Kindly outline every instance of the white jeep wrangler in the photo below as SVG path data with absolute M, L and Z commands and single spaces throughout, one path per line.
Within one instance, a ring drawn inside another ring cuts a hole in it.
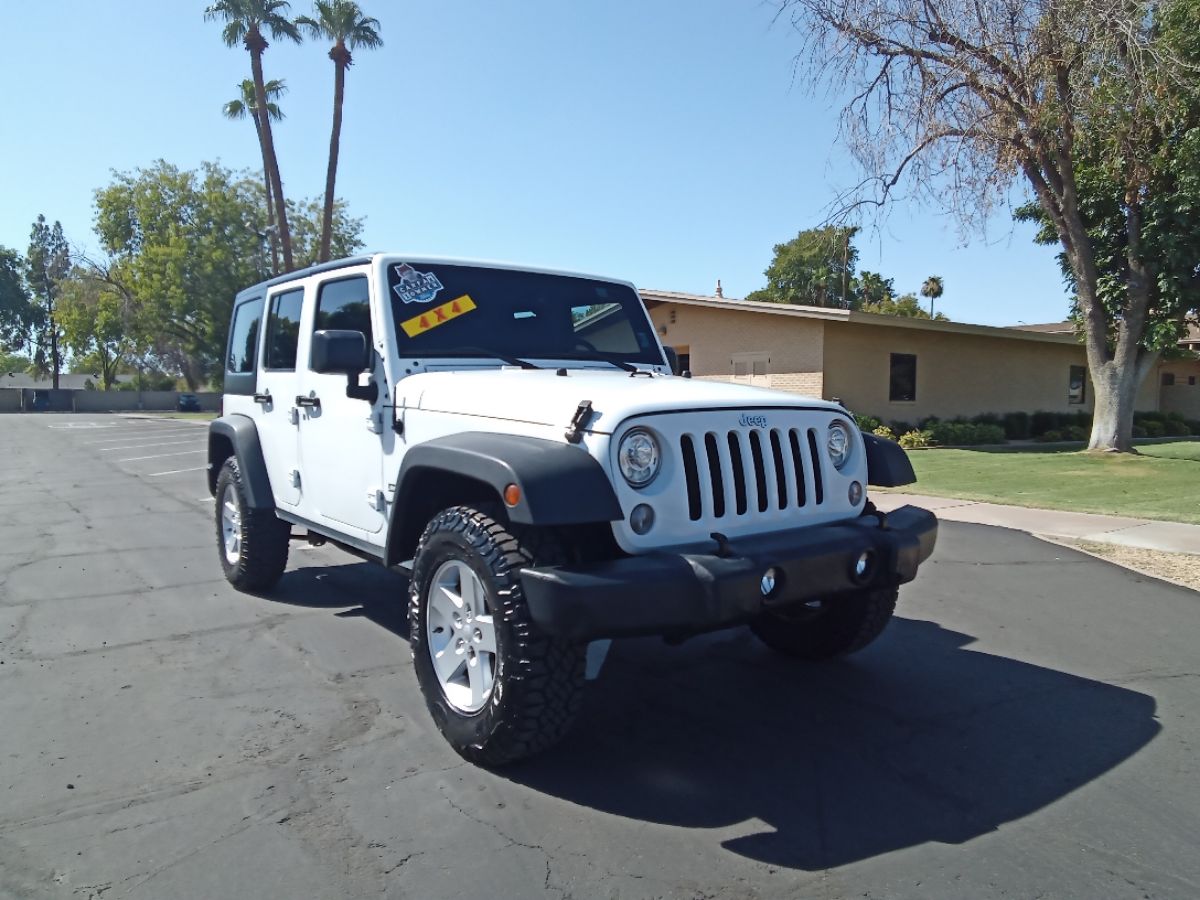
M 655 634 L 674 639 L 746 622 L 769 647 L 805 660 L 827 659 L 861 649 L 881 633 L 894 610 L 898 585 L 911 580 L 934 547 L 937 525 L 931 512 L 907 506 L 884 517 L 866 500 L 866 483 L 891 486 L 915 481 L 907 456 L 895 444 L 861 434 L 840 404 L 775 392 L 677 376 L 634 287 L 627 282 L 525 268 L 381 254 L 319 265 L 248 288 L 235 298 L 226 363 L 223 415 L 209 426 L 209 471 L 220 560 L 229 581 L 241 590 L 264 591 L 282 577 L 293 532 L 408 572 L 410 641 L 417 678 L 435 722 L 456 751 L 475 762 L 494 766 L 540 752 L 566 734 L 579 707 L 589 656 L 594 666 L 613 637 Z

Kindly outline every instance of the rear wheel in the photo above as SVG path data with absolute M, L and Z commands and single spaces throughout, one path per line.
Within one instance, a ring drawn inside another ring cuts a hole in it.
M 766 645 L 779 652 L 795 658 L 817 661 L 844 656 L 862 649 L 879 637 L 892 617 L 899 589 L 889 588 L 844 594 L 779 611 L 763 613 L 751 623 L 751 629 Z
M 248 506 L 241 474 L 235 458 L 230 457 L 224 464 L 219 474 L 216 489 L 216 532 L 219 556 L 225 576 L 230 583 L 242 591 L 260 591 L 272 587 L 282 575 L 286 567 L 291 529 L 289 524 L 277 518 L 273 509 L 254 509 Z
M 540 753 L 561 739 L 569 730 L 579 710 L 584 683 L 584 648 L 541 634 L 530 618 L 519 576 L 520 567 L 532 564 L 551 564 L 561 558 L 557 547 L 545 533 L 529 531 L 518 534 L 481 510 L 457 506 L 440 513 L 429 523 L 418 544 L 410 590 L 410 637 L 416 674 L 428 707 L 440 731 L 459 754 L 477 764 L 497 766 Z

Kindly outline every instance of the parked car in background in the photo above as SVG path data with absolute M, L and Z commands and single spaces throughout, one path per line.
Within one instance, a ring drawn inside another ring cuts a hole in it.
M 199 399 L 194 393 L 180 393 L 178 397 L 177 406 L 177 410 L 181 412 L 201 412 L 201 407 Z

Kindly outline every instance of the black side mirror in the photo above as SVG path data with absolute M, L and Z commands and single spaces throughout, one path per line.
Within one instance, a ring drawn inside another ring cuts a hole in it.
M 669 368 L 673 375 L 681 375 L 678 355 L 674 348 L 668 346 L 664 346 L 664 351 Z
M 318 330 L 313 333 L 311 355 L 311 369 L 315 372 L 324 374 L 339 373 L 354 377 L 368 368 L 368 349 L 365 335 L 361 331 L 341 330 Z

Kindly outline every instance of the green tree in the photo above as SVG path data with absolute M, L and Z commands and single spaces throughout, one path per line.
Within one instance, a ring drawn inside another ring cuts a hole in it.
M 205 10 L 205 19 L 225 21 L 222 37 L 227 46 L 234 47 L 241 43 L 250 54 L 255 103 L 253 111 L 257 118 L 264 159 L 275 208 L 278 214 L 278 229 L 285 270 L 290 271 L 294 268 L 291 240 L 281 176 L 274 144 L 262 63 L 262 57 L 269 45 L 265 32 L 275 40 L 285 39 L 300 43 L 301 37 L 296 24 L 286 17 L 291 5 L 283 0 L 218 0 Z
M 10 349 L 20 350 L 29 343 L 31 330 L 37 319 L 37 310 L 32 304 L 26 282 L 27 267 L 24 259 L 15 251 L 0 245 L 0 352 Z
M 37 310 L 34 317 L 32 334 L 32 358 L 34 366 L 51 375 L 53 388 L 58 390 L 63 361 L 61 323 L 59 319 L 58 303 L 61 284 L 66 277 L 70 266 L 70 251 L 59 221 L 52 226 L 47 225 L 44 215 L 39 215 L 31 230 L 31 240 L 27 255 L 27 282 L 33 302 Z
M 930 300 L 930 310 L 929 314 L 932 318 L 934 314 L 934 302 L 942 296 L 944 291 L 944 283 L 942 277 L 935 275 L 930 275 L 922 285 L 920 292 L 922 296 Z
M 860 308 L 867 305 L 886 303 L 892 299 L 894 294 L 894 279 L 884 277 L 878 273 L 863 270 L 857 281 L 856 288 L 856 305 Z
M 948 321 L 947 317 L 940 313 L 932 316 L 921 305 L 918 299 L 914 294 L 909 293 L 896 298 L 889 295 L 880 300 L 863 303 L 858 309 L 863 312 L 912 318 L 931 319 L 942 321 Z
M 854 274 L 858 254 L 851 241 L 859 229 L 852 227 L 825 226 L 800 231 L 795 239 L 774 246 L 772 263 L 764 272 L 768 282 L 766 287 L 747 296 L 746 300 L 848 308 L 852 305 Z
M 16 354 L 5 352 L 0 352 L 0 389 L 5 387 L 3 379 L 10 373 L 21 373 L 26 372 L 30 364 L 30 360 L 26 357 Z
M 64 341 L 82 371 L 98 373 L 103 390 L 110 390 L 122 368 L 131 357 L 136 345 L 129 314 L 130 303 L 120 291 L 85 269 L 76 267 L 61 286 L 60 311 Z
M 887 205 L 896 186 L 943 206 L 966 226 L 982 224 L 996 204 L 1008 201 L 1015 179 L 1023 180 L 1063 254 L 1095 391 L 1091 449 L 1131 450 L 1134 404 L 1138 388 L 1197 301 L 1195 241 L 1200 240 L 1200 206 L 1196 187 L 1200 84 L 1200 6 L 1193 0 L 1134 0 L 1086 4 L 1072 0 L 922 0 L 780 0 L 801 36 L 815 75 L 827 79 L 851 98 L 843 112 L 850 149 L 868 176 L 838 204 L 844 209 Z
M 323 219 L 323 201 L 318 198 L 298 202 L 288 201 L 289 220 L 293 227 L 293 248 L 298 267 L 303 267 L 319 262 L 320 242 Z M 339 199 L 334 202 L 330 240 L 331 258 L 340 258 L 350 256 L 358 252 L 363 246 L 361 238 L 364 220 L 350 215 L 344 200 Z
M 257 111 L 254 82 L 244 78 L 240 84 L 240 97 L 223 104 L 222 111 L 226 118 L 237 120 L 249 117 L 254 124 L 263 160 L 263 172 L 267 217 L 267 233 L 271 248 L 273 270 L 279 270 L 278 227 L 276 223 L 275 206 L 271 188 L 269 166 L 260 118 Z M 270 121 L 279 122 L 285 117 L 276 101 L 288 91 L 283 80 L 273 79 L 265 84 L 264 92 L 267 99 L 266 116 Z
M 326 261 L 331 258 L 336 176 L 339 156 L 346 70 L 353 64 L 352 52 L 358 48 L 373 49 L 383 46 L 379 34 L 380 24 L 377 19 L 365 16 L 357 3 L 352 0 L 315 0 L 314 7 L 315 17 L 301 16 L 296 23 L 308 31 L 312 38 L 330 40 L 333 45 L 328 54 L 335 67 L 333 119 L 328 160 L 318 261 Z

